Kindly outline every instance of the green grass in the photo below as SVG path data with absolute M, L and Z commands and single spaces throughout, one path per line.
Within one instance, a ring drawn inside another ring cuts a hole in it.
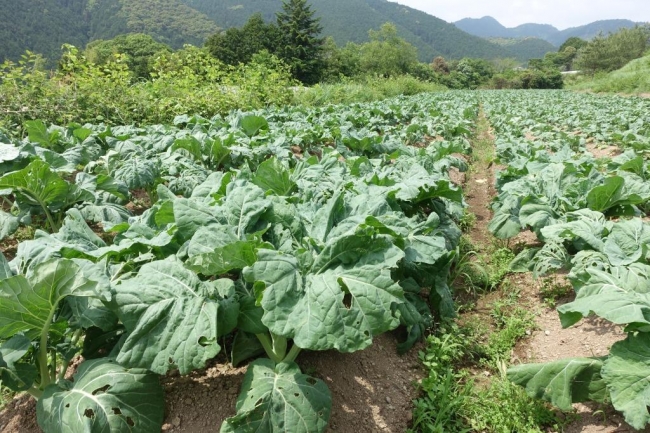
M 427 376 L 420 383 L 421 396 L 414 401 L 413 426 L 408 432 L 437 433 L 460 433 L 475 431 L 495 433 L 540 433 L 546 431 L 546 426 L 558 430 L 559 419 L 548 405 L 527 395 L 523 389 L 511 383 L 504 377 L 505 361 L 500 362 L 489 379 L 484 376 L 472 377 L 471 368 L 458 368 L 457 365 L 471 365 L 472 349 L 476 343 L 477 334 L 467 328 L 461 328 L 454 324 L 448 324 L 439 333 L 428 337 L 425 350 L 420 353 L 420 358 L 427 372 Z
M 390 78 L 368 77 L 346 80 L 340 83 L 328 84 L 318 84 L 312 87 L 299 89 L 294 96 L 294 103 L 303 106 L 321 106 L 329 104 L 346 104 L 358 102 L 369 102 L 404 95 L 413 95 L 421 93 L 447 90 L 445 86 L 435 83 L 425 82 L 410 76 L 399 76 Z
M 632 61 L 622 68 L 616 71 L 610 73 L 598 74 L 594 77 L 590 77 L 582 75 L 567 78 L 566 83 L 566 87 L 571 90 L 601 92 L 608 93 L 616 93 L 637 94 L 650 92 L 650 54 Z
M 562 283 L 555 278 L 549 277 L 543 280 L 540 290 L 540 295 L 545 305 L 549 308 L 555 308 L 559 299 L 566 297 L 573 293 L 572 285 L 566 282 Z

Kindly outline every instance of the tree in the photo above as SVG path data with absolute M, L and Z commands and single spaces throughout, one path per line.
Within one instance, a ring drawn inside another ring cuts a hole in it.
M 593 39 L 585 46 L 579 50 L 575 63 L 577 68 L 589 73 L 594 73 L 600 71 L 612 71 L 620 68 L 630 61 L 637 58 L 641 57 L 647 48 L 650 31 L 649 26 L 639 26 L 629 29 L 623 29 L 607 36 L 600 34 Z
M 442 74 L 449 74 L 450 71 L 449 66 L 443 56 L 439 56 L 435 58 L 434 58 L 432 63 L 431 66 L 435 72 Z
M 572 47 L 578 50 L 582 48 L 588 44 L 588 41 L 585 40 L 578 37 L 571 37 L 565 41 L 560 47 L 558 51 L 561 52 L 565 51 L 568 47 Z
M 391 23 L 384 23 L 378 31 L 372 30 L 369 31 L 370 42 L 366 43 L 361 46 L 361 67 L 362 71 L 373 74 L 385 76 L 392 76 L 409 73 L 418 62 L 417 55 L 417 49 L 412 45 L 398 36 L 396 26 Z
M 320 18 L 314 18 L 314 12 L 305 0 L 283 0 L 282 12 L 277 13 L 277 22 L 282 38 L 282 45 L 278 53 L 283 60 L 290 66 L 293 76 L 304 84 L 313 84 L 319 81 L 323 66 L 322 54 L 324 39 L 319 37 L 321 31 Z
M 253 14 L 242 28 L 231 28 L 224 32 L 214 34 L 206 41 L 205 46 L 212 55 L 223 62 L 230 65 L 245 64 L 250 62 L 255 54 L 263 50 L 273 54 L 277 53 L 281 47 L 281 35 L 277 26 L 272 23 L 265 23 L 260 13 Z
M 126 63 L 136 78 L 141 78 L 148 79 L 152 70 L 153 62 L 158 55 L 171 52 L 170 47 L 155 40 L 151 36 L 143 34 L 129 34 L 122 35 L 110 40 L 99 40 L 89 43 L 84 53 L 85 57 L 91 62 L 99 65 L 103 65 L 114 59 L 116 54 L 126 54 Z

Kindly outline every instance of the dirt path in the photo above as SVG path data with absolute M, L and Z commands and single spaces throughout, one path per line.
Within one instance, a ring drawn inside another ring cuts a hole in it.
M 561 277 L 545 282 L 533 279 L 532 273 L 508 275 L 507 279 L 521 294 L 521 301 L 529 311 L 534 311 L 535 317 L 536 329 L 532 330 L 529 337 L 519 342 L 513 351 L 511 362 L 515 364 L 520 363 L 547 362 L 569 357 L 592 356 L 602 356 L 608 353 L 611 345 L 625 336 L 622 330 L 608 322 L 594 318 L 588 319 L 569 329 L 562 329 L 556 309 L 557 305 L 551 307 L 541 294 L 543 284 L 569 284 Z M 486 228 L 492 216 L 489 206 L 496 193 L 494 186 L 497 171 L 502 168 L 492 163 L 494 148 L 494 136 L 487 120 L 481 111 L 477 126 L 478 133 L 473 145 L 474 155 L 473 161 L 465 186 L 466 200 L 469 206 L 468 211 L 476 215 L 476 225 L 467 233 L 474 247 L 488 251 L 496 240 Z M 575 414 L 566 415 L 570 421 L 562 432 L 566 433 L 619 433 L 635 432 L 611 406 L 575 404 Z M 519 247 L 535 245 L 538 241 L 532 232 L 523 232 L 510 245 Z M 598 157 L 611 157 L 617 154 L 618 149 L 613 147 L 601 148 L 591 147 L 590 150 Z M 490 294 L 477 302 L 477 310 L 482 310 L 485 304 L 493 301 L 496 294 Z M 569 290 L 570 295 L 558 301 L 558 305 L 572 300 L 572 290 Z M 650 432 L 650 428 L 643 431 Z

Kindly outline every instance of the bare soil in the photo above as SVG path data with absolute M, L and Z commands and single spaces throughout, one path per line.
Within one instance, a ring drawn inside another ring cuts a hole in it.
M 621 154 L 622 153 L 620 148 L 616 146 L 600 143 L 596 143 L 591 141 L 586 143 L 586 148 L 596 159 L 600 159 L 605 158 L 609 159 Z
M 412 418 L 412 401 L 416 396 L 416 385 L 423 376 L 422 367 L 418 360 L 418 347 L 403 356 L 397 354 L 397 335 L 389 333 L 376 337 L 372 346 L 364 351 L 348 354 L 343 354 L 333 351 L 319 353 L 303 352 L 297 360 L 303 371 L 325 381 L 332 393 L 333 405 L 328 432 L 355 433 L 368 432 L 403 433 L 408 427 Z M 173 373 L 161 379 L 166 396 L 166 416 L 162 431 L 166 433 L 212 433 L 219 430 L 223 420 L 235 414 L 235 404 L 247 367 L 235 368 L 221 361 L 204 370 L 181 377 Z M 41 431 L 36 423 L 35 401 L 28 396 L 22 396 L 15 399 L 0 412 L 0 431 L 4 433 L 37 433 Z

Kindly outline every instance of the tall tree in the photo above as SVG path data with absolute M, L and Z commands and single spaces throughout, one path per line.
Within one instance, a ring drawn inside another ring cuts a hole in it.
M 294 77 L 305 84 L 313 84 L 319 81 L 324 63 L 322 55 L 324 39 L 319 36 L 322 29 L 319 18 L 314 18 L 314 12 L 305 0 L 283 0 L 282 11 L 277 14 L 277 23 L 283 38 L 283 43 L 279 53 L 281 57 L 290 67 Z
M 278 27 L 272 23 L 265 23 L 260 13 L 256 13 L 250 17 L 246 24 L 241 28 L 233 27 L 222 33 L 217 33 L 208 38 L 205 45 L 209 52 L 215 57 L 227 64 L 234 65 L 241 63 L 245 64 L 250 62 L 255 54 L 263 50 L 276 54 L 281 47 L 281 36 Z

